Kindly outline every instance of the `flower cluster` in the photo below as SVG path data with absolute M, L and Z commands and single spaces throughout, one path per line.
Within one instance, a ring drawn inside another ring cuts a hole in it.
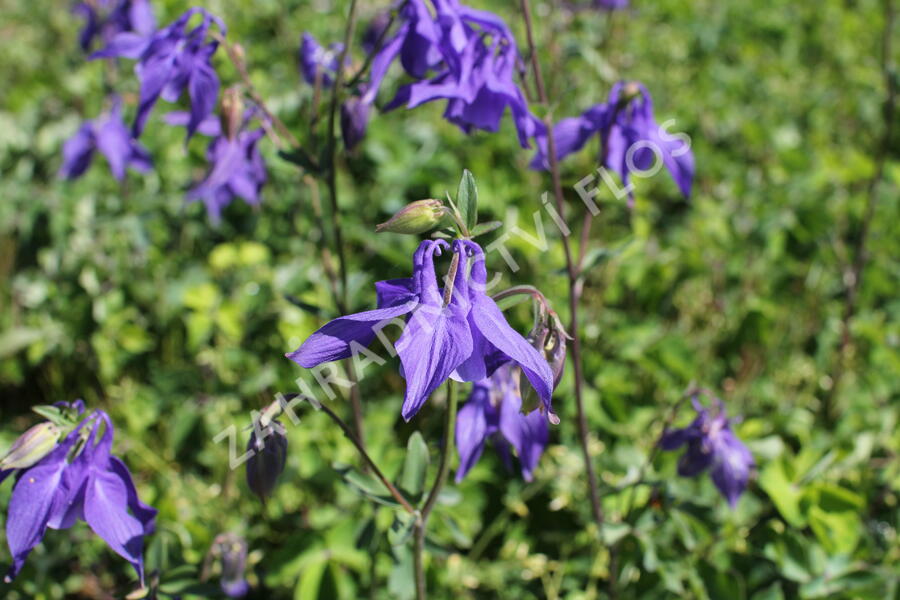
M 400 8 L 397 31 L 387 36 L 387 21 L 383 15 L 376 18 L 366 32 L 363 47 L 371 56 L 371 73 L 368 81 L 360 85 L 357 95 L 348 100 L 342 107 L 342 123 L 345 142 L 351 149 L 364 136 L 371 108 L 389 67 L 398 59 L 406 74 L 415 81 L 403 85 L 384 109 L 388 111 L 401 106 L 413 108 L 432 101 L 446 100 L 444 117 L 467 133 L 477 129 L 496 132 L 508 107 L 513 118 L 521 146 L 530 147 L 530 139 L 542 133 L 545 126 L 530 111 L 524 94 L 515 81 L 516 73 L 523 68 L 514 37 L 503 20 L 490 12 L 473 9 L 455 0 L 430 0 L 431 7 L 423 0 L 409 0 Z M 311 84 L 320 71 L 323 85 L 330 85 L 330 76 L 338 67 L 334 52 L 327 52 L 308 34 L 304 34 L 301 46 L 301 66 L 305 79 Z
M 552 419 L 551 397 L 554 381 L 552 369 L 540 352 L 509 325 L 498 306 L 485 292 L 487 276 L 482 248 L 471 240 L 455 240 L 452 244 L 453 259 L 446 289 L 439 287 L 433 258 L 449 245 L 441 240 L 426 240 L 421 243 L 413 258 L 413 274 L 411 278 L 377 282 L 378 308 L 337 318 L 317 330 L 294 352 L 286 355 L 305 368 L 313 368 L 322 363 L 351 357 L 370 344 L 383 327 L 397 319 L 408 316 L 404 330 L 396 344 L 407 386 L 402 411 L 403 418 L 408 421 L 416 414 L 430 395 L 449 377 L 459 381 L 481 381 L 495 372 L 501 365 L 511 362 L 520 368 L 541 399 L 545 414 Z
M 30 465 L 0 471 L 0 483 L 12 474 L 16 478 L 9 506 L 6 526 L 7 540 L 14 561 L 5 578 L 8 583 L 18 574 L 32 549 L 43 539 L 47 529 L 67 529 L 81 519 L 118 554 L 130 562 L 143 581 L 143 537 L 153 531 L 157 511 L 141 502 L 127 467 L 119 458 L 111 454 L 114 432 L 112 421 L 103 410 L 94 410 L 57 444 L 55 437 L 36 440 L 30 435 L 28 443 L 18 446 L 35 448 L 39 440 L 43 457 Z M 80 399 L 70 406 L 80 417 L 85 409 Z
M 191 8 L 169 25 L 156 30 L 148 0 L 121 0 L 108 16 L 102 18 L 95 4 L 80 5 L 77 9 L 87 15 L 88 23 L 82 35 L 83 46 L 87 49 L 98 35 L 106 44 L 90 58 L 126 58 L 136 60 L 135 70 L 140 84 L 138 107 L 130 133 L 122 122 L 120 99 L 114 96 L 111 114 L 85 124 L 65 145 L 61 175 L 70 179 L 78 177 L 89 167 L 95 148 L 105 155 L 115 178 L 123 179 L 125 166 L 131 166 L 140 171 L 147 171 L 151 166 L 149 155 L 137 142 L 153 109 L 160 98 L 176 103 L 186 92 L 189 99 L 190 111 L 167 116 L 167 123 L 186 126 L 188 140 L 196 132 L 213 137 L 207 152 L 210 169 L 204 180 L 190 190 L 188 200 L 202 200 L 212 221 L 220 221 L 222 209 L 237 197 L 252 205 L 259 204 L 259 193 L 267 178 L 265 164 L 256 145 L 265 133 L 263 129 L 249 130 L 249 122 L 255 111 L 244 113 L 238 98 L 223 96 L 222 121 L 231 126 L 221 127 L 214 113 L 221 84 L 211 61 L 226 30 L 224 22 L 201 8 Z M 218 35 L 212 35 L 213 28 L 218 28 Z
M 459 483 L 479 459 L 487 440 L 492 440 L 507 466 L 511 467 L 511 448 L 515 449 L 520 463 L 523 479 L 532 481 L 534 470 L 549 440 L 549 427 L 547 419 L 538 407 L 527 414 L 522 413 L 522 401 L 519 374 L 510 362 L 498 368 L 491 376 L 475 383 L 467 402 L 459 411 L 456 427 L 456 440 L 460 461 L 455 480 Z
M 723 403 L 719 399 L 714 400 L 715 414 L 711 414 L 695 397 L 691 400 L 698 415 L 688 427 L 665 432 L 658 443 L 663 450 L 675 450 L 686 444 L 687 449 L 678 462 L 678 473 L 685 477 L 693 477 L 709 469 L 712 481 L 733 508 L 740 496 L 746 488 L 750 471 L 754 465 L 752 454 L 733 432 L 730 425 L 733 421 L 726 417 Z

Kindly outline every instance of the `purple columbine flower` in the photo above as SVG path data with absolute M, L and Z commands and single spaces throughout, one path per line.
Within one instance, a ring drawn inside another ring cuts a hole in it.
M 316 77 L 320 77 L 320 85 L 327 88 L 331 86 L 338 67 L 339 58 L 344 44 L 338 43 L 331 44 L 327 49 L 321 46 L 311 33 L 303 32 L 299 52 L 300 69 L 305 81 L 310 85 L 315 85 Z
M 94 38 L 100 38 L 104 43 L 108 43 L 117 35 L 121 33 L 133 33 L 139 36 L 150 36 L 155 30 L 155 20 L 152 7 L 149 0 L 120 0 L 113 2 L 106 0 L 97 0 L 86 2 L 78 2 L 73 9 L 76 14 L 85 18 L 85 24 L 79 36 L 79 42 L 84 51 L 88 51 L 93 44 Z
M 733 508 L 747 485 L 750 471 L 754 464 L 754 460 L 749 450 L 735 435 L 731 429 L 732 421 L 726 417 L 723 403 L 717 398 L 714 402 L 716 411 L 713 415 L 695 398 L 691 400 L 698 415 L 688 427 L 665 432 L 658 443 L 663 450 L 674 450 L 686 444 L 688 448 L 679 460 L 678 474 L 685 477 L 693 477 L 708 469 L 715 485 Z
M 95 151 L 99 150 L 104 155 L 115 178 L 119 180 L 124 179 L 126 167 L 130 167 L 140 172 L 146 172 L 152 168 L 152 161 L 147 151 L 134 139 L 122 120 L 121 99 L 114 97 L 109 112 L 92 121 L 85 122 L 81 127 L 63 146 L 63 162 L 59 174 L 66 179 L 74 179 L 84 174 L 92 162 Z
M 223 132 L 219 119 L 213 116 L 208 117 L 197 125 L 197 132 L 214 138 L 210 143 L 207 150 L 207 160 L 211 166 L 205 178 L 188 192 L 187 197 L 188 201 L 203 201 L 211 221 L 220 222 L 223 209 L 238 197 L 251 206 L 257 206 L 260 202 L 260 192 L 267 179 L 266 165 L 257 146 L 259 141 L 266 134 L 262 128 L 251 130 L 246 129 L 253 111 L 247 110 L 239 129 L 234 132 Z M 190 121 L 190 115 L 182 112 L 174 112 L 166 115 L 165 120 L 172 125 L 185 125 Z
M 200 8 L 192 8 L 168 26 L 148 35 L 133 33 L 119 33 L 101 50 L 92 54 L 90 58 L 111 57 L 124 57 L 138 60 L 135 70 L 140 81 L 140 100 L 133 127 L 134 135 L 139 137 L 154 105 L 160 97 L 170 102 L 176 102 L 186 88 L 190 97 L 190 120 L 187 126 L 188 137 L 193 135 L 200 123 L 212 113 L 215 106 L 219 88 L 219 79 L 210 62 L 212 56 L 218 48 L 218 42 L 214 40 L 208 41 L 208 34 L 214 23 L 224 36 L 226 29 L 220 19 Z M 202 20 L 194 28 L 188 29 L 188 21 L 196 14 L 202 15 Z
M 435 13 L 434 17 L 422 0 L 409 0 L 402 13 L 403 23 L 393 39 L 399 44 L 386 44 L 379 54 L 398 53 L 407 73 L 420 81 L 403 86 L 385 109 L 390 110 L 404 104 L 409 108 L 440 99 L 448 100 L 444 116 L 469 134 L 473 129 L 497 131 L 506 109 L 510 108 L 521 145 L 526 148 L 530 146 L 529 140 L 543 133 L 544 125 L 529 111 L 525 97 L 515 81 L 516 72 L 522 65 L 513 35 L 502 19 L 489 12 L 473 9 L 455 0 L 432 0 Z
M 424 240 L 413 256 L 413 277 L 377 282 L 378 309 L 338 317 L 317 330 L 294 352 L 286 355 L 306 369 L 323 363 L 351 357 L 370 344 L 382 328 L 398 319 L 408 317 L 402 334 L 395 345 L 407 385 L 402 411 L 403 418 L 408 421 L 416 414 L 427 399 L 450 376 L 459 381 L 479 381 L 491 375 L 502 364 L 512 362 L 519 366 L 541 398 L 546 414 L 552 415 L 551 396 L 553 388 L 553 373 L 545 358 L 522 336 L 511 327 L 496 304 L 485 292 L 487 276 L 482 249 L 473 241 L 455 240 L 451 247 L 458 263 L 448 304 L 444 304 L 444 290 L 438 285 L 433 258 L 449 245 L 441 240 Z
M 111 454 L 114 432 L 112 421 L 104 411 L 96 410 L 84 419 L 46 456 L 30 468 L 3 472 L 0 481 L 15 472 L 16 479 L 9 505 L 6 526 L 7 540 L 14 561 L 4 580 L 9 583 L 18 574 L 32 549 L 43 539 L 47 529 L 68 529 L 80 518 L 117 553 L 131 563 L 143 582 L 142 538 L 152 532 L 157 511 L 141 502 L 127 467 L 120 459 Z M 75 404 L 81 412 L 84 406 Z
M 601 164 L 618 174 L 631 195 L 630 176 L 633 171 L 645 171 L 653 167 L 657 160 L 661 160 L 672 176 L 684 196 L 690 197 L 694 170 L 694 160 L 689 141 L 668 132 L 658 125 L 654 117 L 651 97 L 646 87 L 641 84 L 618 82 L 613 86 L 608 101 L 591 107 L 578 117 L 563 119 L 553 127 L 557 161 L 581 149 L 594 135 L 601 135 Z M 532 164 L 532 168 L 549 169 L 546 135 L 538 137 L 538 152 Z
M 527 481 L 532 481 L 534 470 L 547 445 L 549 437 L 549 425 L 546 417 L 538 407 L 526 415 L 521 412 L 522 402 L 518 370 L 508 363 L 498 368 L 491 376 L 475 383 L 468 401 L 459 411 L 456 427 L 456 442 L 460 459 L 460 464 L 455 481 L 460 482 L 480 458 L 486 441 L 492 440 L 507 466 L 511 467 L 510 447 L 515 449 L 519 459 L 523 478 Z

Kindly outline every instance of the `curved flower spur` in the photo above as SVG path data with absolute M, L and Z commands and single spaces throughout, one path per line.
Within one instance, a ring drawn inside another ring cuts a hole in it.
M 478 381 L 490 376 L 504 363 L 512 363 L 520 368 L 537 393 L 547 415 L 552 415 L 551 397 L 554 384 L 553 370 L 545 358 L 529 341 L 510 326 L 494 300 L 485 293 L 487 277 L 483 250 L 475 241 L 458 239 L 449 244 L 442 240 L 424 240 L 413 255 L 413 277 L 376 282 L 378 309 L 338 317 L 317 330 L 295 352 L 285 355 L 307 369 L 323 363 L 348 358 L 371 343 L 382 328 L 396 319 L 408 316 L 404 330 L 395 346 L 401 361 L 401 372 L 407 383 L 402 412 L 403 418 L 408 421 L 415 415 L 430 395 L 448 378 L 463 382 Z M 439 287 L 435 272 L 434 257 L 449 248 L 454 255 L 444 288 Z

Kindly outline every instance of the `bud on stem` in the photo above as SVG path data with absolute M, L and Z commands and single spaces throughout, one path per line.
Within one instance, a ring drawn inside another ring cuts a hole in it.
M 31 467 L 45 457 L 55 448 L 61 432 L 60 427 L 50 422 L 43 422 L 32 427 L 16 440 L 13 445 L 0 462 L 0 470 L 21 469 Z
M 386 222 L 376 226 L 376 232 L 387 232 L 405 234 L 420 234 L 432 229 L 440 223 L 445 213 L 444 207 L 441 201 L 436 199 L 426 199 L 413 202 L 405 206 Z

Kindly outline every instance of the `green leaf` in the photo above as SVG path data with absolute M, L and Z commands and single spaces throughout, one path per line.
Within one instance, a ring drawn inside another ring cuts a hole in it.
M 800 509 L 800 500 L 802 496 L 802 490 L 790 480 L 787 474 L 787 468 L 783 459 L 769 462 L 761 473 L 759 479 L 760 486 L 769 496 L 787 522 L 796 527 L 802 527 L 806 525 L 806 520 Z
M 410 549 L 404 546 L 395 549 L 396 561 L 390 574 L 388 580 L 387 585 L 389 597 L 398 600 L 410 600 L 415 597 L 415 583 L 413 555 Z
M 474 177 L 468 169 L 465 169 L 459 184 L 456 201 L 462 220 L 466 227 L 470 232 L 475 228 L 478 222 L 477 217 L 477 211 L 478 193 Z
M 473 238 L 481 236 L 491 232 L 499 228 L 503 225 L 503 221 L 490 221 L 475 225 L 470 231 L 470 233 Z
M 393 507 L 400 507 L 399 503 L 395 500 L 383 483 L 373 476 L 359 472 L 350 466 L 336 464 L 332 466 L 343 478 L 346 483 L 355 491 L 367 498 L 377 503 Z
M 389 543 L 393 546 L 403 546 L 411 537 L 414 531 L 417 517 L 404 511 L 397 511 L 387 535 Z
M 410 436 L 407 445 L 407 453 L 404 462 L 400 484 L 401 488 L 416 500 L 420 498 L 424 488 L 426 475 L 430 460 L 428 447 L 421 433 L 417 431 Z
M 812 506 L 808 514 L 810 527 L 826 551 L 831 554 L 849 554 L 855 549 L 861 536 L 862 524 L 857 514 L 851 511 L 827 512 L 818 506 Z
M 323 576 L 328 565 L 328 552 L 322 552 L 318 557 L 305 567 L 300 577 L 294 590 L 294 600 L 316 600 L 319 596 L 319 592 L 322 585 Z

